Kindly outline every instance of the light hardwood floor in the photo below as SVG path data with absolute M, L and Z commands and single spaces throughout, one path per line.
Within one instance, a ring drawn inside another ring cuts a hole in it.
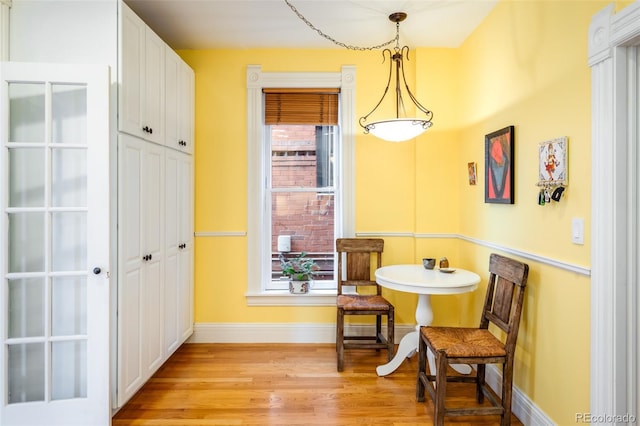
M 426 403 L 415 402 L 415 388 L 418 356 L 406 360 L 397 371 L 386 377 L 377 377 L 374 367 L 386 361 L 386 351 L 358 350 L 345 351 L 344 372 L 336 372 L 335 345 L 322 344 L 184 344 L 149 381 L 113 418 L 113 426 L 134 425 L 293 425 L 394 426 L 431 425 L 433 421 L 433 406 L 428 397 Z M 468 405 L 475 404 L 473 386 L 452 383 L 448 389 L 454 396 L 448 400 L 452 404 Z M 499 424 L 499 417 L 447 418 L 447 424 L 476 426 Z M 512 426 L 522 426 L 519 421 L 513 416 Z

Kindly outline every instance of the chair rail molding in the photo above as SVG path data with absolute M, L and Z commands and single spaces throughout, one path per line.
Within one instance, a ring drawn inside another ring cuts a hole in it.
M 616 416 L 638 415 L 637 393 L 639 384 L 638 321 L 637 311 L 639 306 L 638 277 L 638 172 L 638 120 L 640 93 L 637 83 L 640 72 L 637 61 L 640 42 L 640 2 L 636 2 L 616 13 L 613 3 L 593 16 L 588 35 L 588 59 L 592 74 L 592 216 L 591 233 L 592 237 L 591 266 L 591 356 L 590 379 L 590 410 L 593 415 L 603 416 L 604 424 L 617 424 Z

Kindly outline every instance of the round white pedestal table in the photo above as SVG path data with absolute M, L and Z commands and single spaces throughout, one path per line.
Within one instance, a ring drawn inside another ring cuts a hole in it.
M 379 376 L 386 376 L 396 370 L 406 358 L 412 356 L 418 349 L 420 327 L 430 325 L 433 320 L 433 313 L 430 298 L 433 294 L 447 295 L 467 293 L 476 289 L 480 280 L 480 276 L 473 272 L 458 268 L 453 272 L 447 273 L 441 271 L 437 268 L 432 270 L 425 269 L 422 265 L 407 264 L 405 265 L 391 265 L 378 268 L 375 273 L 376 280 L 380 285 L 388 289 L 410 293 L 418 294 L 418 301 L 415 314 L 416 322 L 416 330 L 409 333 L 402 338 L 393 359 L 386 364 L 377 367 L 376 371 Z M 461 366 L 461 372 L 469 374 L 470 366 Z

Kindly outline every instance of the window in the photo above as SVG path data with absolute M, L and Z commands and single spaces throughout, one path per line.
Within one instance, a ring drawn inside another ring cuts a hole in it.
M 320 269 L 314 279 L 313 289 L 336 289 L 336 282 L 334 276 L 334 242 L 339 228 L 335 225 L 341 223 L 339 211 L 336 207 L 336 192 L 341 192 L 334 184 L 334 153 L 339 145 L 339 126 L 291 125 L 267 125 L 268 144 L 271 154 L 270 175 L 267 181 L 265 202 L 270 204 L 270 208 L 265 208 L 264 225 L 271 230 L 271 282 L 267 282 L 266 289 L 288 289 L 288 279 L 281 274 L 280 258 L 289 258 L 304 252 L 318 264 Z M 282 237 L 288 242 L 289 250 L 280 251 L 279 242 Z
M 248 303 L 254 305 L 331 305 L 335 304 L 335 282 L 333 278 L 335 242 L 336 236 L 353 236 L 353 210 L 354 101 L 355 67 L 343 67 L 341 73 L 263 73 L 259 66 L 249 66 L 247 72 L 248 118 L 248 226 L 247 235 L 248 257 Z M 333 89 L 334 97 L 338 96 L 338 127 L 324 122 L 302 125 L 280 124 L 273 117 L 269 102 L 265 103 L 263 91 L 273 93 L 274 88 L 296 89 L 315 88 Z M 291 236 L 291 253 L 305 251 L 327 259 L 326 274 L 318 277 L 320 281 L 308 295 L 294 296 L 288 294 L 287 285 L 279 280 L 276 263 L 278 255 L 277 240 L 279 235 Z M 293 219 L 311 220 L 319 232 L 308 237 L 297 233 Z M 287 169 L 291 171 L 297 169 L 306 178 L 277 176 Z M 289 211 L 292 206 L 306 210 L 307 216 Z M 309 241 L 315 241 L 320 245 L 312 246 Z M 271 220 L 280 217 L 285 220 Z

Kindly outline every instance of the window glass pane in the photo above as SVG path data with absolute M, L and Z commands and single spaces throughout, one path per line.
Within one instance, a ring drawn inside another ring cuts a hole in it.
M 87 240 L 86 219 L 86 212 L 60 212 L 52 214 L 52 271 L 65 271 L 82 270 L 86 269 Z
M 86 128 L 87 106 L 87 93 L 86 86 L 55 84 L 52 87 L 52 143 L 82 144 L 86 144 L 87 126 Z
M 86 306 L 87 302 L 86 277 L 54 277 L 52 280 L 52 306 L 51 310 L 52 322 L 52 335 L 56 336 L 86 334 L 87 330 L 87 317 Z
M 44 124 L 45 116 L 45 84 L 10 83 L 8 88 L 9 100 L 9 142 L 25 142 L 44 143 L 45 135 L 45 128 Z
M 9 207 L 44 207 L 45 182 L 44 161 L 44 149 L 40 148 L 11 148 L 9 151 Z
M 268 127 L 270 136 L 271 158 L 271 281 L 268 288 L 277 289 L 287 288 L 288 281 L 282 278 L 280 259 L 294 257 L 303 251 L 320 266 L 319 274 L 315 275 L 313 288 L 318 288 L 318 281 L 324 281 L 323 288 L 335 288 L 334 273 L 334 247 L 336 214 L 335 207 L 335 171 L 333 165 L 338 126 L 297 125 L 273 125 Z M 283 237 L 290 241 L 290 252 L 278 252 L 278 237 Z
M 12 308 L 8 312 L 8 338 L 36 337 L 44 335 L 44 318 L 45 278 L 24 278 L 22 279 L 8 279 L 8 306 Z
M 82 207 L 86 206 L 86 192 L 87 184 L 86 161 L 86 150 L 82 149 L 54 149 L 52 152 L 52 206 L 57 207 Z
M 302 125 L 279 125 L 271 127 L 271 180 L 273 188 L 285 188 L 289 187 L 308 188 L 317 188 L 316 126 Z
M 79 341 L 61 341 L 52 343 L 52 378 L 51 382 L 52 390 L 52 399 L 57 400 L 87 397 L 87 343 L 84 339 Z
M 45 262 L 44 250 L 45 246 L 44 241 L 44 213 L 10 213 L 9 216 L 9 272 L 43 272 Z
M 8 345 L 8 399 L 9 403 L 17 403 L 44 400 L 44 343 L 27 343 L 27 344 Z
M 278 280 L 280 275 L 279 254 L 277 241 L 279 236 L 290 236 L 291 243 L 290 252 L 282 254 L 286 257 L 294 256 L 303 251 L 307 253 L 307 257 L 313 257 L 321 268 L 320 273 L 313 278 L 317 280 L 333 280 L 334 233 L 335 219 L 335 198 L 333 194 L 313 192 L 273 192 L 272 197 L 272 252 L 273 278 Z

